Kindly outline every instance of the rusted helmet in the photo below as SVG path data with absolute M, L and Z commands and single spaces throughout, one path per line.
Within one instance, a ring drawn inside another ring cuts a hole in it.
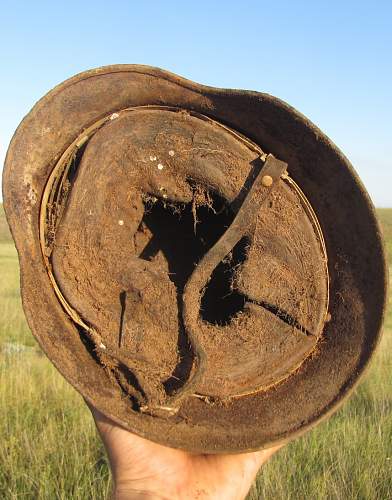
M 302 115 L 275 97 L 257 92 L 219 89 L 199 85 L 162 70 L 145 66 L 117 65 L 84 72 L 59 85 L 36 104 L 18 128 L 8 150 L 3 178 L 4 206 L 19 255 L 21 270 L 23 305 L 31 330 L 54 365 L 88 401 L 126 429 L 160 443 L 197 452 L 236 452 L 259 449 L 295 437 L 331 413 L 354 388 L 378 341 L 386 294 L 386 267 L 378 223 L 370 199 L 346 158 L 326 136 Z

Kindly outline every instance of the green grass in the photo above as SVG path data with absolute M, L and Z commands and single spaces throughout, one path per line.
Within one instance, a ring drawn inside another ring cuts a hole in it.
M 16 253 L 5 224 L 1 206 L 0 215 L 0 472 L 0 499 L 104 499 L 110 490 L 110 478 L 105 456 L 88 411 L 82 399 L 64 380 L 41 353 L 26 324 L 20 303 L 18 265 Z M 262 470 L 249 495 L 249 499 L 388 499 L 392 497 L 392 310 L 390 302 L 386 319 L 384 336 L 367 376 L 348 403 L 333 417 L 302 438 L 292 443 L 276 455 Z M 379 210 L 389 252 L 389 262 L 392 263 L 392 209 Z
M 101 445 L 96 436 L 94 426 L 86 408 L 81 399 L 75 392 L 61 377 L 45 358 L 33 349 L 20 355 L 6 356 L 1 360 L 0 379 L 0 434 L 2 441 L 0 448 L 0 499 L 103 499 L 109 494 L 109 476 L 107 464 Z
M 392 215 L 391 217 L 392 209 L 379 209 L 377 210 L 379 221 L 380 219 L 383 234 L 384 238 L 386 251 L 389 264 L 392 263 Z
M 10 242 L 11 238 L 11 236 L 5 217 L 2 203 L 0 203 L 0 243 L 6 242 Z
M 0 206 L 0 433 L 0 500 L 17 499 L 102 499 L 108 496 L 110 485 L 110 478 L 105 455 L 100 442 L 96 435 L 94 424 L 82 399 L 62 377 L 41 352 L 27 325 L 23 314 L 19 292 L 19 275 L 17 254 L 5 223 L 2 206 Z

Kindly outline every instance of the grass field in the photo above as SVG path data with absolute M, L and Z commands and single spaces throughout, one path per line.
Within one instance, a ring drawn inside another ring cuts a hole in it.
M 41 353 L 28 329 L 22 311 L 19 294 L 17 257 L 0 207 L 0 479 L 0 499 L 105 499 L 111 486 L 106 459 L 88 411 L 81 398 L 62 378 Z M 367 376 L 348 403 L 333 417 L 302 438 L 290 444 L 264 467 L 250 493 L 249 499 L 392 499 L 392 310 L 389 302 L 383 339 Z M 378 211 L 384 229 L 390 264 L 392 264 L 392 208 Z

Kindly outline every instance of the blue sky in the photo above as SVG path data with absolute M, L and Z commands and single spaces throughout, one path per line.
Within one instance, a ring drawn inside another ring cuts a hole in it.
M 62 1 L 18 1 L 0 0 L 0 56 L 1 68 L 0 91 L 0 163 L 2 167 L 8 144 L 17 125 L 37 100 L 55 85 L 76 73 L 97 66 L 118 63 L 139 63 L 162 67 L 201 83 L 214 86 L 251 89 L 270 93 L 285 100 L 310 118 L 339 146 L 352 162 L 377 206 L 392 206 L 392 1 L 245 1 L 127 1 L 75 0 Z

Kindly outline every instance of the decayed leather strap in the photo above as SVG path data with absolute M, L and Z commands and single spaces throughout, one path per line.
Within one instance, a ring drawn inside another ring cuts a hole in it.
M 189 380 L 174 394 L 170 397 L 165 406 L 160 408 L 175 413 L 183 399 L 193 393 L 197 385 L 203 376 L 207 359 L 206 354 L 199 340 L 198 331 L 198 323 L 201 297 L 214 269 L 232 250 L 243 237 L 251 236 L 256 223 L 257 215 L 273 189 L 277 186 L 282 175 L 287 169 L 287 163 L 277 159 L 269 153 L 265 162 L 248 191 L 233 221 L 227 230 L 202 259 L 197 266 L 186 284 L 183 296 L 183 318 L 186 331 L 193 350 L 195 365 Z M 154 410 L 146 405 L 141 409 L 145 411 Z

